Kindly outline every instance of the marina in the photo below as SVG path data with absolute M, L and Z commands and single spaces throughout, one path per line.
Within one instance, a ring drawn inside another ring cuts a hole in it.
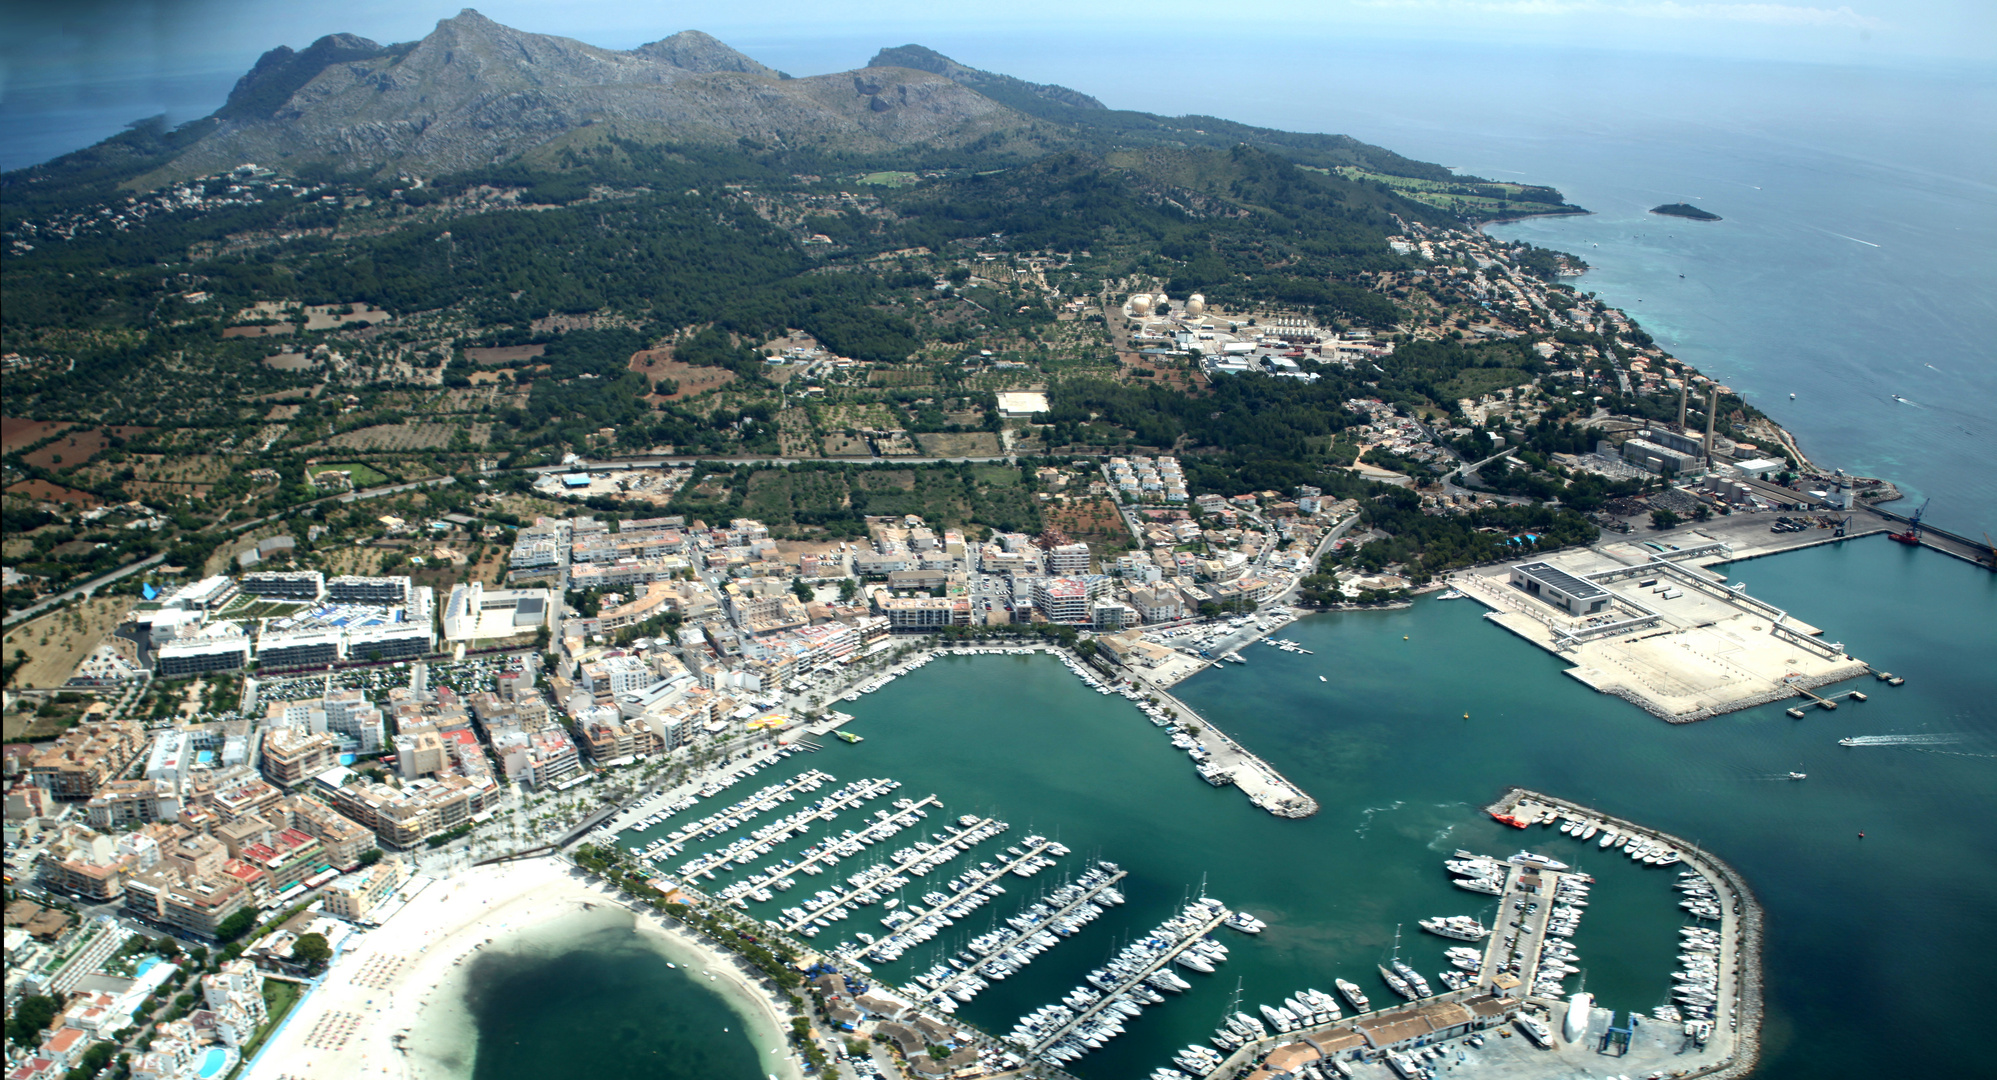
M 1568 683 L 1509 635 L 1492 635 L 1473 606 L 1418 601 L 1412 610 L 1324 615 L 1285 633 L 1317 656 L 1284 656 L 1272 648 L 1174 690 L 1284 768 L 1338 793 L 1336 807 L 1305 821 L 1280 821 L 1207 784 L 1186 785 L 1186 754 L 1046 655 L 942 656 L 855 706 L 850 727 L 867 741 L 782 763 L 788 769 L 898 778 L 939 795 L 939 805 L 1034 825 L 1080 851 L 1105 853 L 1130 874 L 1116 888 L 1128 899 L 1070 935 L 945 1014 L 922 977 L 954 958 L 986 931 L 983 911 L 877 971 L 876 978 L 940 1021 L 999 1033 L 1075 988 L 1132 936 L 1179 911 L 1178 894 L 1143 883 L 1212 877 L 1217 891 L 1268 922 L 1263 933 L 1234 943 L 1220 974 L 1245 978 L 1246 1008 L 1267 1033 L 1232 1050 L 1212 1041 L 1225 993 L 1172 1007 L 1173 992 L 1149 983 L 1168 1002 L 1062 1068 L 1082 1077 L 1146 1076 L 1162 1068 L 1194 1076 L 1175 1055 L 1189 1042 L 1212 1046 L 1240 1069 L 1308 1036 L 1359 1077 L 1389 1077 L 1388 1052 L 1421 1061 L 1423 1049 L 1446 1053 L 1452 1076 L 1525 1077 L 1557 1072 L 1639 1076 L 1686 1067 L 1722 1067 L 1731 1014 L 1725 1000 L 1703 1046 L 1683 1026 L 1698 1019 L 1676 989 L 1709 970 L 1687 957 L 1681 928 L 1722 926 L 1694 916 L 1677 884 L 1702 851 L 1724 848 L 1735 866 L 1763 866 L 1756 883 L 1797 904 L 1784 875 L 1799 874 L 1813 892 L 1836 894 L 1845 885 L 1815 877 L 1792 856 L 1856 833 L 1830 812 L 1871 761 L 1922 762 L 1944 776 L 1978 768 L 1989 746 L 1977 729 L 1926 726 L 1907 711 L 1948 684 L 1912 653 L 1870 643 L 1865 650 L 1909 678 L 1906 690 L 1822 715 L 1824 727 L 1792 724 L 1776 704 L 1722 724 L 1673 729 Z M 1444 866 L 1458 849 L 1504 863 L 1496 887 L 1509 885 L 1511 852 L 1534 851 L 1594 878 L 1572 936 L 1542 935 L 1567 945 L 1593 1002 L 1581 1042 L 1563 1037 L 1579 972 L 1565 972 L 1556 996 L 1446 988 L 1444 972 L 1478 976 L 1448 950 L 1474 947 L 1479 970 L 1486 942 L 1454 941 L 1417 930 L 1419 919 L 1462 914 L 1496 927 L 1499 895 L 1462 888 Z M 1279 1033 L 1256 1002 L 1287 1011 L 1309 985 L 1344 994 L 1343 981 L 1368 1000 L 1329 1025 Z M 1391 952 L 1395 923 L 1403 924 L 1402 959 L 1431 983 L 1436 994 L 1405 1003 L 1371 969 Z M 1435 1041 L 1459 1006 L 1482 1024 L 1489 997 L 1544 1026 L 1553 1049 L 1541 1049 L 1513 1018 Z M 1497 768 L 1580 796 L 1501 802 Z M 1329 752 L 1348 743 L 1423 758 L 1417 775 Z M 1507 655 L 1473 681 L 1433 673 L 1437 656 Z M 1324 689 L 1308 666 L 1325 655 L 1377 676 Z M 1545 766 L 1557 747 L 1580 748 L 1592 771 L 1577 778 Z M 1878 837 L 1909 834 L 1873 812 L 1862 851 L 1894 858 Z M 1650 838 L 1683 860 L 1664 866 L 1629 857 L 1630 840 Z M 1599 1050 L 1611 1027 L 1632 1031 L 1629 1056 Z M 1430 1044 L 1390 1049 L 1385 1036 L 1418 1026 Z M 1528 830 L 1495 820 L 1490 808 L 1535 815 Z M 1749 821 L 1804 821 L 1766 839 Z M 1171 963 L 1162 973 L 1196 986 L 1204 973 Z M 1775 992 L 1808 995 L 1824 983 L 1790 982 Z M 1804 560 L 1845 557 L 1849 545 L 1795 556 Z M 1840 932 L 1862 953 L 1870 940 L 1856 926 Z M 1400 689 L 1426 679 L 1434 689 L 1417 701 Z M 1682 1009 L 1676 1024 L 1657 1018 L 1664 1005 Z M 1279 880 L 1246 868 L 1283 866 Z M 1806 784 L 1786 782 L 1789 770 L 1809 772 Z M 1699 834 L 1705 846 L 1668 840 Z M 1732 995 L 1733 974 L 1713 994 Z
M 1164 967 L 1189 955 L 1211 971 L 1213 958 L 1225 959 L 1226 949 L 1206 936 L 1224 923 L 1231 913 L 1218 900 L 1203 898 L 1187 906 L 1088 977 L 1088 983 L 1063 996 L 1062 1004 L 1046 1006 L 1022 1018 L 1008 1039 L 1025 1047 L 1030 1057 L 1060 1065 L 1080 1058 L 1123 1031 L 1124 1021 L 1138 1016 L 1141 1007 L 1128 996 L 1138 985 Z
M 964 1003 L 995 981 L 1017 973 L 1040 954 L 1100 916 L 1107 907 L 1124 903 L 1124 897 L 1113 887 L 1128 874 L 1114 863 L 1100 862 L 1072 883 L 1066 884 L 1007 920 L 1009 931 L 994 931 L 973 939 L 959 955 L 965 966 L 938 980 L 922 974 L 915 979 L 934 992 L 930 1002 L 941 1007 L 943 997 Z

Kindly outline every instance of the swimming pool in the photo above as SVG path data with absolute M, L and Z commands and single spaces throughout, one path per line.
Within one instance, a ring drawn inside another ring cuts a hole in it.
M 232 1055 L 228 1050 L 220 1047 L 211 1047 L 202 1056 L 196 1075 L 201 1080 L 211 1080 L 225 1071 L 229 1066 Z

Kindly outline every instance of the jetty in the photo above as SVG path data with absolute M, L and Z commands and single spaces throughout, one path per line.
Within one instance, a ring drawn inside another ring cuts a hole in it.
M 1162 687 L 1150 681 L 1136 667 L 1124 666 L 1118 669 L 1144 694 L 1154 697 L 1180 727 L 1197 727 L 1198 736 L 1208 749 L 1209 773 L 1217 784 L 1231 784 L 1244 792 L 1253 804 L 1277 817 L 1301 819 L 1319 812 L 1319 803 L 1260 756 L 1249 750 Z
M 1184 934 L 1166 948 L 1150 955 L 1143 963 L 1132 966 L 1128 973 L 1101 990 L 1101 996 L 1052 1030 L 1032 1041 L 1027 1051 L 1028 1056 L 1037 1058 L 1107 1008 L 1123 1000 L 1124 993 L 1164 967 L 1219 926 L 1233 913 L 1222 905 L 1212 904 L 1204 909 L 1204 917 Z
M 1092 902 L 1102 893 L 1127 877 L 1128 871 L 1117 868 L 1103 876 L 1068 903 L 1051 913 L 1043 920 L 1024 929 L 1016 929 L 993 945 L 987 955 L 937 985 L 934 992 L 950 994 L 981 976 L 992 964 L 1003 959 L 1005 954 L 1052 925 L 1073 915 L 1086 904 Z
M 945 834 L 945 838 L 935 846 L 922 851 L 921 846 L 906 858 L 895 860 L 895 872 L 905 872 L 907 868 L 926 861 L 943 848 L 952 846 L 958 838 L 972 831 L 976 826 L 958 828 Z M 929 806 L 942 807 L 937 795 L 931 794 L 898 810 L 878 824 L 891 824 L 898 828 L 907 826 L 923 816 L 923 808 Z M 823 849 L 784 869 L 786 877 L 797 873 L 811 873 L 837 863 L 841 857 L 828 843 Z M 926 873 L 930 866 L 913 872 L 918 875 Z M 979 825 L 991 823 L 993 819 L 987 818 L 979 821 Z
M 1683 1074 L 1729 1080 L 1750 1075 L 1759 1057 L 1759 1037 L 1764 1008 L 1761 963 L 1763 916 L 1759 905 L 1738 873 L 1724 861 L 1675 836 L 1570 801 L 1521 788 L 1511 788 L 1485 811 L 1493 817 L 1526 831 L 1570 817 L 1583 817 L 1634 841 L 1646 840 L 1680 856 L 1677 864 L 1699 874 L 1717 899 L 1719 989 L 1710 1024 L 1703 1027 L 1705 1051 L 1700 1057 L 1709 1063 Z M 1565 1011 L 1562 1002 L 1543 1001 L 1550 1010 Z

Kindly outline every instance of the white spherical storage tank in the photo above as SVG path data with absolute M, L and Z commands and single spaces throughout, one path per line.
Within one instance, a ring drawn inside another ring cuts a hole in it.
M 1185 305 L 1186 314 L 1198 316 L 1205 313 L 1206 307 L 1204 294 L 1194 293 L 1189 296 Z
M 1134 315 L 1145 315 L 1151 311 L 1153 300 L 1151 294 L 1142 293 L 1131 296 L 1128 304 L 1130 312 Z

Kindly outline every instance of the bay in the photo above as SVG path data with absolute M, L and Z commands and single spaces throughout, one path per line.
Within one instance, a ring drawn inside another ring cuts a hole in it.
M 630 912 L 609 908 L 569 916 L 557 924 L 500 937 L 492 948 L 482 950 L 466 974 L 464 1005 L 474 1027 L 475 1051 L 470 1080 L 521 1080 L 568 1077 L 596 1080 L 707 1080 L 714 1077 L 760 1077 L 771 1071 L 748 1033 L 752 1019 L 707 985 L 684 961 L 674 968 L 659 943 L 640 933 Z
M 1385 1000 L 1374 969 L 1401 927 L 1402 955 L 1429 974 L 1442 969 L 1445 941 L 1413 930 L 1423 916 L 1485 913 L 1481 897 L 1451 888 L 1439 862 L 1458 846 L 1504 856 L 1523 843 L 1579 865 L 1601 881 L 1575 941 L 1590 988 L 1607 1008 L 1646 1011 L 1661 1003 L 1675 959 L 1673 875 L 1584 848 L 1551 829 L 1519 834 L 1480 813 L 1508 785 L 1532 787 L 1694 839 L 1741 870 L 1768 910 L 1767 1078 L 1970 1074 L 1980 1053 L 1964 1038 L 1882 1039 L 1883 1030 L 1970 1031 L 1997 1001 L 1980 966 L 1997 948 L 1987 912 L 1997 899 L 1997 717 L 1988 700 L 1994 578 L 1964 563 L 1871 538 L 1737 565 L 1752 594 L 1792 609 L 1908 684 L 1797 723 L 1776 705 L 1672 727 L 1562 676 L 1560 662 L 1484 620 L 1475 602 L 1424 599 L 1407 610 L 1314 615 L 1283 631 L 1315 655 L 1251 648 L 1247 663 L 1205 673 L 1178 688 L 1181 698 L 1297 780 L 1324 808 L 1307 821 L 1282 821 L 1196 779 L 1186 758 L 1121 698 L 1095 695 L 1050 657 L 947 657 L 847 706 L 865 742 L 796 758 L 750 781 L 765 784 L 807 767 L 903 780 L 902 796 L 941 795 L 950 814 L 997 814 L 1015 825 L 998 847 L 1038 830 L 1074 848 L 1063 868 L 1100 856 L 1127 868 L 1129 901 L 959 1011 L 1001 1035 L 1021 1013 L 1057 999 L 1129 938 L 1157 924 L 1199 887 L 1270 922 L 1257 940 L 1227 933 L 1233 958 L 1194 990 L 1133 1022 L 1130 1032 L 1072 1067 L 1082 1077 L 1142 1076 L 1185 1042 L 1205 1041 L 1239 979 L 1250 1007 L 1344 976 Z M 1006 878 L 1007 896 L 879 973 L 901 983 L 1023 903 L 1042 883 Z M 1945 735 L 1939 745 L 1840 748 L 1845 735 Z M 821 946 L 876 927 L 877 906 L 819 936 Z M 767 919 L 803 893 L 750 908 Z M 804 893 L 829 886 L 831 875 L 798 879 Z M 959 866 L 992 857 L 977 848 Z

